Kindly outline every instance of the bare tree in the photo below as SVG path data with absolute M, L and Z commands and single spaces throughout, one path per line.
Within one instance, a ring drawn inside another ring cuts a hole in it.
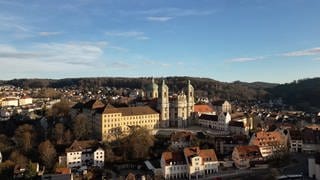
M 39 150 L 40 157 L 43 163 L 46 167 L 46 168 L 51 169 L 55 163 L 56 159 L 56 151 L 54 147 L 50 141 L 48 140 L 47 140 L 43 142 L 39 145 L 38 151 Z
M 76 117 L 73 121 L 73 133 L 76 139 L 86 139 L 90 138 L 91 134 L 91 127 L 86 115 L 82 114 L 80 114 L 76 116 Z
M 20 126 L 15 130 L 15 134 L 14 137 L 18 146 L 25 152 L 29 151 L 34 146 L 36 137 L 36 134 L 32 126 L 27 124 L 25 124 Z
M 57 144 L 63 144 L 64 130 L 64 125 L 62 123 L 58 123 L 55 125 L 54 132 L 54 137 L 56 141 Z

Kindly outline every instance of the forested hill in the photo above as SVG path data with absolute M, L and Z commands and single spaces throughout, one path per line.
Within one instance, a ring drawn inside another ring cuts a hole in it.
M 291 83 L 288 83 L 277 86 L 269 90 L 270 94 L 271 94 L 275 97 L 281 97 L 284 101 L 286 103 L 292 105 L 294 105 L 300 109 L 304 110 L 319 111 L 320 111 L 320 78 L 314 78 L 310 79 L 306 79 L 295 81 Z
M 195 94 L 198 96 L 207 96 L 214 99 L 245 100 L 253 100 L 269 98 L 277 98 L 281 97 L 287 104 L 296 106 L 300 109 L 305 110 L 320 111 L 320 78 L 306 79 L 295 81 L 291 83 L 281 84 L 282 85 L 262 82 L 256 82 L 250 83 L 237 81 L 230 83 L 222 82 L 208 78 L 190 77 L 164 77 L 166 78 L 155 78 L 156 83 L 160 84 L 163 79 L 165 79 L 169 87 L 171 92 L 176 92 L 185 87 L 188 80 L 190 80 L 195 90 Z M 9 84 L 25 88 L 66 88 L 73 87 L 81 89 L 89 89 L 93 90 L 102 87 L 133 88 L 140 88 L 151 82 L 151 78 L 149 77 L 134 78 L 120 77 L 99 77 L 97 78 L 71 78 L 55 80 L 53 79 L 17 79 L 6 81 L 0 81 L 4 84 Z
M 214 99 L 245 100 L 252 100 L 264 98 L 269 94 L 266 90 L 266 87 L 273 87 L 275 84 L 263 83 L 245 83 L 237 81 L 238 82 L 228 83 L 222 82 L 207 78 L 189 77 L 167 77 L 163 78 L 155 78 L 155 80 L 159 85 L 164 78 L 170 89 L 170 91 L 175 92 L 180 90 L 186 86 L 187 80 L 190 80 L 195 90 L 196 96 L 207 96 Z M 151 82 L 151 78 L 137 78 L 115 77 L 101 77 L 97 78 L 71 78 L 55 80 L 51 79 L 17 79 L 6 81 L 4 83 L 26 88 L 46 88 L 50 87 L 53 88 L 74 87 L 88 89 L 95 89 L 100 87 L 104 87 L 131 88 L 140 88 Z

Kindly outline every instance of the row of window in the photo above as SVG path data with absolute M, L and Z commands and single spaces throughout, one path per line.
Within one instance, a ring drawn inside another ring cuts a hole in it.
M 133 119 L 148 118 L 153 118 L 158 116 L 158 114 L 154 114 L 150 115 L 146 115 L 132 116 L 127 116 L 127 119 Z M 107 114 L 109 115 L 104 114 L 104 118 L 112 118 L 114 117 L 116 121 L 118 118 L 124 117 L 120 114 Z
M 105 123 L 104 127 L 106 128 L 107 127 L 112 127 L 110 128 L 117 127 L 124 125 L 138 125 L 146 123 L 155 123 L 159 121 L 157 120 L 139 120 L 141 121 L 127 122 L 120 123 L 110 124 L 106 125 Z

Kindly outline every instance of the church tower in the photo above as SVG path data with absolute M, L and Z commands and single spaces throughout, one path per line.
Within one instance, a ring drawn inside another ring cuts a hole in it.
M 154 99 L 158 98 L 158 85 L 155 83 L 154 78 L 152 78 L 152 82 L 146 86 L 145 91 L 146 89 L 146 95 L 147 99 L 151 100 Z
M 169 89 L 167 85 L 166 86 L 164 79 L 159 87 L 159 91 L 158 89 L 159 94 L 158 99 L 158 109 L 160 112 L 160 127 L 169 127 Z
M 192 113 L 194 112 L 194 89 L 190 82 L 190 80 L 188 80 L 187 91 L 187 115 L 189 122 L 190 125 L 190 121 L 192 117 Z

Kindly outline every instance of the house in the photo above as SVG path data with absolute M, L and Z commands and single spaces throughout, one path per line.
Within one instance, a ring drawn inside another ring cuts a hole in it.
M 201 114 L 199 118 L 199 125 L 205 127 L 220 131 L 228 131 L 228 124 L 230 120 L 231 122 L 231 117 L 229 113 L 220 113 L 220 115 L 219 116 L 210 114 Z
M 240 169 L 244 169 L 248 168 L 256 162 L 260 161 L 264 160 L 263 159 L 262 155 L 258 146 L 252 145 L 243 145 L 241 146 L 236 146 L 233 151 L 232 156 L 232 160 L 233 160 L 236 167 Z
M 204 149 L 202 150 L 198 147 L 186 147 L 183 151 L 173 152 L 163 152 L 161 159 L 161 166 L 164 178 L 167 179 L 175 179 L 198 178 L 206 176 L 204 175 L 212 174 L 218 172 L 218 168 L 219 164 L 217 157 L 213 149 Z
M 90 166 L 103 167 L 104 165 L 104 160 L 105 158 L 104 151 L 101 147 L 100 148 L 98 143 L 93 140 L 81 141 L 79 141 L 75 140 L 71 145 L 70 147 L 66 149 L 67 160 L 67 167 L 72 168 L 77 167 Z
M 188 172 L 189 178 L 195 178 L 202 177 L 209 174 L 217 173 L 219 164 L 217 157 L 214 150 L 212 149 L 204 149 L 202 150 L 198 147 L 189 147 L 184 149 L 184 154 L 188 167 Z
M 179 152 L 163 152 L 161 158 L 161 163 L 162 174 L 165 179 L 183 179 L 188 177 L 188 169 L 187 165 L 186 160 L 182 151 L 177 151 Z
M 171 135 L 170 140 L 171 144 L 171 148 L 176 150 L 185 148 L 186 147 L 192 146 L 192 142 L 196 139 L 195 135 L 190 132 L 183 131 L 179 131 L 177 132 L 173 132 Z
M 281 131 L 277 130 L 269 132 L 263 130 L 258 132 L 257 132 L 254 134 L 252 136 L 249 143 L 251 145 L 255 145 L 259 147 L 261 153 L 264 158 L 268 158 L 274 155 L 284 152 L 286 152 L 288 147 L 288 137 Z
M 302 150 L 303 143 L 302 139 L 302 135 L 301 131 L 292 129 L 290 129 L 289 132 L 290 136 L 289 137 L 289 149 L 290 147 L 289 151 L 292 152 L 301 152 Z
M 316 154 L 315 157 L 311 158 L 308 159 L 308 171 L 309 177 L 314 179 L 319 180 L 320 178 L 320 154 Z

